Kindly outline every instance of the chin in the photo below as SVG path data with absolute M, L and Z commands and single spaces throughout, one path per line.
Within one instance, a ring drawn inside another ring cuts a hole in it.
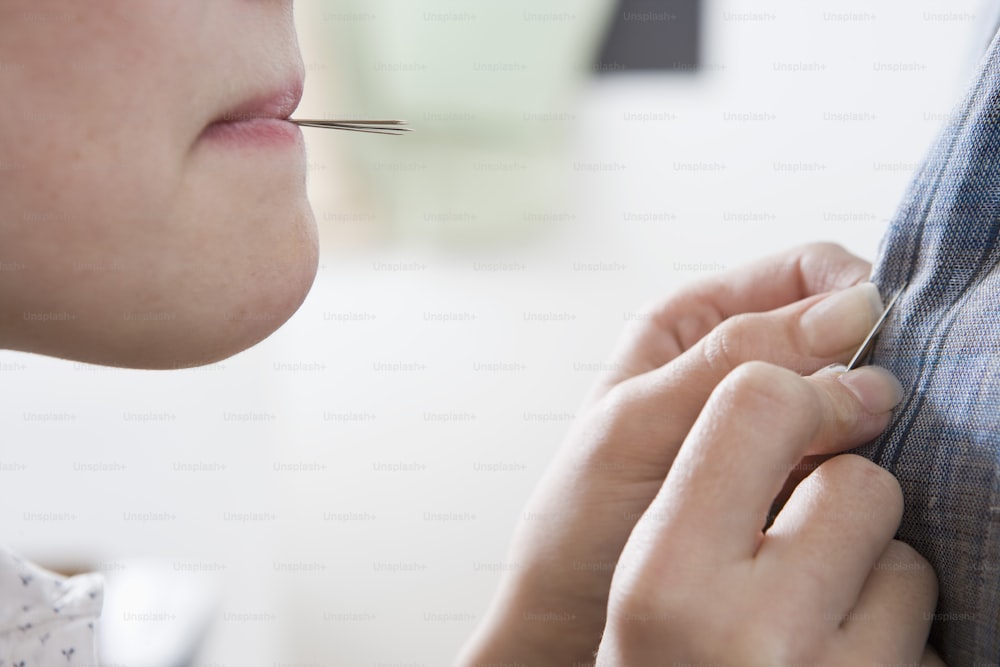
M 307 296 L 315 279 L 318 263 L 318 248 L 315 229 L 310 210 L 308 227 L 292 249 L 286 248 L 268 263 L 243 266 L 213 280 L 200 279 L 187 290 L 172 295 L 181 299 L 170 312 L 177 313 L 176 319 L 163 322 L 137 322 L 124 345 L 107 350 L 107 355 L 96 363 L 146 369 L 179 369 L 214 363 L 244 351 L 268 337 L 294 315 Z
M 176 369 L 200 366 L 220 361 L 247 350 L 268 337 L 291 318 L 306 298 L 315 278 L 317 266 L 317 252 L 301 258 L 294 267 L 282 272 L 281 277 L 268 276 L 258 283 L 253 282 L 248 286 L 253 297 L 224 305 L 222 310 L 209 313 L 200 310 L 189 317 L 186 326 L 166 327 L 132 348 L 135 353 L 128 358 L 116 352 L 112 359 L 101 362 L 147 369 Z
M 225 224 L 204 226 L 214 234 L 212 240 L 191 238 L 172 248 L 169 235 L 124 271 L 48 277 L 62 289 L 35 283 L 19 293 L 25 302 L 15 304 L 15 310 L 66 313 L 66 317 L 44 322 L 16 321 L 16 331 L 6 348 L 100 365 L 153 370 L 187 368 L 217 362 L 254 346 L 283 325 L 297 310 L 310 291 L 318 266 L 318 239 L 313 214 L 303 196 L 294 216 L 257 216 L 256 234 L 245 228 L 224 230 Z M 108 254 L 91 260 L 106 265 L 120 260 Z
M 189 222 L 179 244 L 170 248 L 159 267 L 158 280 L 154 280 L 141 303 L 147 311 L 177 314 L 176 319 L 164 322 L 135 323 L 122 329 L 130 338 L 129 346 L 110 351 L 100 363 L 151 369 L 172 369 L 199 366 L 225 359 L 256 345 L 284 324 L 298 309 L 311 289 L 318 267 L 318 234 L 297 158 L 262 184 L 257 173 L 241 173 L 234 164 L 223 179 L 204 178 L 215 186 L 213 198 L 196 198 L 196 208 L 181 217 Z M 247 198 L 245 192 L 260 192 L 259 198 Z M 261 169 L 250 159 L 244 167 Z

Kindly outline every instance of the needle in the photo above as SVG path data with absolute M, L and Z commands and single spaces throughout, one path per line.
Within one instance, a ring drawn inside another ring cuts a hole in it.
M 324 128 L 392 135 L 398 135 L 412 131 L 412 128 L 402 127 L 407 122 L 402 120 L 328 120 L 294 119 L 288 121 L 304 127 Z
M 886 307 L 881 316 L 872 329 L 850 362 L 847 366 L 847 372 L 857 367 L 863 359 L 870 351 L 878 334 L 887 320 L 890 312 L 900 296 L 906 288 L 905 284 L 895 294 Z

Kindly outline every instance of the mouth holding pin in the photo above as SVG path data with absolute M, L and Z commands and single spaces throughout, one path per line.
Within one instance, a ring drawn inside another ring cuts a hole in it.
M 282 87 L 262 94 L 253 94 L 222 113 L 203 130 L 200 139 L 204 141 L 242 147 L 259 146 L 302 146 L 302 137 L 298 126 L 288 121 L 289 116 L 294 112 L 302 96 L 303 88 L 302 77 L 296 76 Z
M 397 135 L 412 131 L 404 120 L 384 119 L 296 119 L 289 118 L 300 102 L 303 90 L 302 80 L 297 78 L 285 87 L 274 92 L 250 98 L 228 110 L 206 127 L 201 136 L 204 140 L 242 145 L 253 144 L 301 144 L 300 127 L 332 129 L 376 134 Z

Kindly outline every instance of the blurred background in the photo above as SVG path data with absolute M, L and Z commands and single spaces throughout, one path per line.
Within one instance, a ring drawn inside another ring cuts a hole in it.
M 505 548 L 523 503 L 566 431 L 622 326 L 643 317 L 642 305 L 688 282 L 804 241 L 831 240 L 871 258 L 912 172 L 962 90 L 988 38 L 992 19 L 978 0 L 785 1 L 695 0 L 298 0 L 297 21 L 308 75 L 299 117 L 406 118 L 417 131 L 401 138 L 306 129 L 310 191 L 324 247 L 319 275 L 308 301 L 286 327 L 252 350 L 212 367 L 167 373 L 112 370 L 12 353 L 0 353 L 3 541 L 32 559 L 65 571 L 99 569 L 109 576 L 107 664 L 425 667 L 448 664 L 484 612 L 506 560 Z M 204 640 L 195 654 L 179 647 Z

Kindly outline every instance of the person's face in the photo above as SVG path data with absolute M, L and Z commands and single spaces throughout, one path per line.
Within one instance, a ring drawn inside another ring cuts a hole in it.
M 300 95 L 304 69 L 294 33 L 291 0 L 138 1 L 134 0 L 0 0 L 0 347 L 113 365 L 165 368 L 208 363 L 245 349 L 271 333 L 297 309 L 315 277 L 317 254 L 315 223 L 305 194 L 305 158 L 301 135 L 295 125 L 262 117 L 289 115 Z

